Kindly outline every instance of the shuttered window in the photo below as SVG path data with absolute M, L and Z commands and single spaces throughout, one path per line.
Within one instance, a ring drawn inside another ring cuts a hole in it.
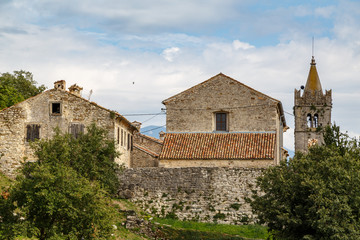
M 38 124 L 29 124 L 28 126 L 27 124 L 26 130 L 27 128 L 26 135 L 26 141 L 28 142 L 33 141 L 37 139 L 40 139 L 40 125 Z
M 69 128 L 69 132 L 74 138 L 78 138 L 80 135 L 84 133 L 85 126 L 83 124 L 77 123 L 71 123 Z

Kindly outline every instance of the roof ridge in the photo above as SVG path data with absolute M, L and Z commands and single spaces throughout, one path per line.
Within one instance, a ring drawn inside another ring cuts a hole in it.
M 199 87 L 200 86 L 205 84 L 219 76 L 223 76 L 227 78 L 252 90 L 274 101 L 278 103 L 280 102 L 280 103 L 282 102 L 265 94 L 243 83 L 235 79 L 224 74 L 220 72 L 220 73 L 206 80 L 191 87 L 177 94 L 162 101 L 162 102 L 165 106 L 167 101 L 168 102 L 176 98 L 180 95 L 184 94 L 184 93 Z
M 81 96 L 79 96 L 66 90 L 58 90 L 53 88 L 42 92 L 34 96 L 32 96 L 24 100 L 13 105 L 8 107 L 1 110 L 0 111 L 1 112 L 8 109 L 16 106 L 17 105 L 25 102 L 28 101 L 48 92 L 55 91 L 59 91 L 64 92 L 71 95 L 76 97 L 91 104 L 109 112 L 113 112 L 114 113 L 119 117 L 123 119 L 131 126 L 136 129 L 137 129 L 135 125 L 134 125 L 127 119 L 119 113 L 115 111 L 108 109 L 96 103 L 86 99 Z
M 163 144 L 163 141 L 154 137 L 143 134 L 141 132 L 137 133 L 139 134 L 139 136 L 146 138 L 148 138 L 150 140 L 160 144 Z
M 134 143 L 133 146 L 138 149 L 146 153 L 155 157 L 159 157 L 159 154 L 141 145 L 137 144 Z

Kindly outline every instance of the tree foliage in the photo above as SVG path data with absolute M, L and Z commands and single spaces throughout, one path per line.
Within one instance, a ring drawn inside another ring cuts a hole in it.
M 357 141 L 340 132 L 339 127 L 334 126 L 326 129 L 324 137 L 326 145 L 310 147 L 308 154 L 296 153 L 295 157 L 287 162 L 283 162 L 278 166 L 267 169 L 257 182 L 258 189 L 253 196 L 251 203 L 254 212 L 262 223 L 266 223 L 276 239 L 360 239 L 360 149 Z
M 1 218 L 0 237 L 3 239 L 13 239 L 18 234 L 25 234 L 29 236 L 36 236 L 39 240 L 48 239 L 109 239 L 112 228 L 111 221 L 112 212 L 109 206 L 109 202 L 100 188 L 95 182 L 91 182 L 85 178 L 79 175 L 76 171 L 69 167 L 61 164 L 38 164 L 31 163 L 24 166 L 22 171 L 23 175 L 18 178 L 15 185 L 9 191 L 9 195 L 7 199 L 3 198 L 0 201 L 2 205 L 0 208 Z
M 0 239 L 13 239 L 18 235 L 35 236 L 40 239 L 109 239 L 112 228 L 112 211 L 109 204 L 109 193 L 115 193 L 118 185 L 117 172 L 118 168 L 114 160 L 118 154 L 115 149 L 114 141 L 108 139 L 106 130 L 99 128 L 94 123 L 87 128 L 87 133 L 76 138 L 69 134 L 62 134 L 58 129 L 52 139 L 44 139 L 30 144 L 39 161 L 24 164 L 14 184 L 7 190 L 6 194 L 0 195 Z
M 46 86 L 42 85 L 38 87 L 36 87 L 37 82 L 33 80 L 33 75 L 29 72 L 21 70 L 22 71 L 14 71 L 14 74 L 9 73 L 2 73 L 0 76 L 0 109 L 8 107 L 16 103 L 24 100 L 32 96 L 34 96 L 44 91 Z
M 74 138 L 71 134 L 62 134 L 58 129 L 52 139 L 46 139 L 34 142 L 32 145 L 35 151 L 35 155 L 38 159 L 38 163 L 56 164 L 60 163 L 60 164 L 68 166 L 72 168 L 82 176 L 92 181 L 98 181 L 102 187 L 112 194 L 116 193 L 119 181 L 117 175 L 119 167 L 114 160 L 119 154 L 117 153 L 114 141 L 108 138 L 106 130 L 98 127 L 94 124 L 91 124 L 87 129 L 87 133 L 80 135 L 78 138 Z

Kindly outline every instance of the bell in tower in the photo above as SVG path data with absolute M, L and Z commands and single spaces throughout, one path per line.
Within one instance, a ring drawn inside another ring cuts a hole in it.
M 312 57 L 309 74 L 307 80 L 305 87 L 302 86 L 299 90 L 295 89 L 294 98 L 295 134 L 295 152 L 307 152 L 309 147 L 315 144 L 323 144 L 323 134 L 325 126 L 331 125 L 332 94 L 331 90 L 327 90 L 323 94 L 321 83 L 317 72 L 315 59 Z

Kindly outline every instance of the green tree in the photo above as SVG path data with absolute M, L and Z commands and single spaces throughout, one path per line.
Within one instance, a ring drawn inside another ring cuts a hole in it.
M 15 184 L 10 188 L 8 198 L 0 197 L 0 214 L 2 221 L 0 225 L 0 238 L 5 239 L 14 239 L 17 234 L 21 233 L 25 233 L 30 237 L 34 236 L 41 240 L 48 239 L 109 239 L 112 229 L 112 213 L 109 202 L 104 193 L 96 182 L 92 182 L 81 176 L 72 168 L 60 163 L 56 164 L 45 164 L 37 162 L 24 165 L 22 173 L 17 179 Z
M 70 134 L 62 134 L 58 129 L 53 139 L 44 139 L 33 143 L 32 146 L 35 151 L 35 155 L 40 163 L 57 164 L 59 163 L 71 167 L 82 176 L 85 177 L 91 181 L 98 181 L 102 187 L 112 194 L 117 193 L 119 182 L 117 174 L 120 169 L 117 163 L 115 163 L 115 158 L 120 155 L 117 153 L 114 141 L 108 138 L 106 130 L 98 127 L 93 123 L 87 129 L 87 133 L 81 135 L 77 138 L 75 138 Z
M 257 183 L 258 190 L 255 191 L 250 202 L 254 212 L 258 217 L 261 223 L 266 223 L 276 240 L 279 239 L 360 239 L 360 153 L 357 141 L 340 132 L 339 127 L 333 126 L 326 129 L 324 137 L 326 145 L 310 147 L 308 154 L 296 153 L 295 157 L 287 162 L 282 162 L 279 166 L 271 167 L 264 172 L 263 176 L 259 177 Z
M 36 95 L 42 92 L 46 89 L 44 85 L 38 87 L 36 86 L 37 82 L 33 80 L 33 76 L 31 72 L 20 70 L 22 71 L 14 71 L 14 74 L 8 73 L 2 73 L 0 76 L 0 109 L 3 109 L 23 100 Z

